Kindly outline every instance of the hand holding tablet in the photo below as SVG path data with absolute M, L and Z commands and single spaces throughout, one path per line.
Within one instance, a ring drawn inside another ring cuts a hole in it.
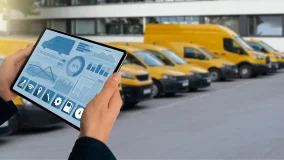
M 18 75 L 11 88 L 15 92 L 48 111 L 58 116 L 75 128 L 80 129 L 80 121 L 86 105 L 97 95 L 99 96 L 101 90 L 108 79 L 113 73 L 118 71 L 123 61 L 126 56 L 126 52 L 122 50 L 77 37 L 49 29 L 46 29 L 42 34 L 32 51 L 31 55 Z

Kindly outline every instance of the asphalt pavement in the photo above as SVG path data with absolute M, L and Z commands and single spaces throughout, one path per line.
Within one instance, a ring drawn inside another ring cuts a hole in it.
M 130 109 L 121 112 L 110 137 L 108 145 L 118 159 L 140 160 L 149 159 L 248 159 L 284 159 L 284 74 L 284 70 L 282 73 L 251 79 L 239 79 L 231 81 L 219 82 L 213 83 L 211 87 L 205 90 L 193 93 L 187 93 L 179 94 L 174 97 L 164 97 L 140 103 L 137 107 Z M 46 129 L 28 130 L 12 136 L 4 137 L 0 137 L 0 159 L 67 159 L 78 135 L 78 131 L 66 125 L 62 125 L 54 128 Z

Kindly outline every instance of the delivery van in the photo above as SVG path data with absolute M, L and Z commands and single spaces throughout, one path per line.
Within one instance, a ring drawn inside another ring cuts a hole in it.
M 123 104 L 121 105 L 124 106 L 125 104 L 125 98 L 122 88 L 122 84 L 120 82 L 119 86 L 119 90 Z
M 158 42 L 157 45 L 160 45 L 170 49 L 174 52 L 179 56 L 185 59 L 188 63 L 196 65 L 204 68 L 208 71 L 210 72 L 212 82 L 213 81 L 217 81 L 229 79 L 234 78 L 237 76 L 238 72 L 237 66 L 233 63 L 227 60 L 222 59 L 218 57 L 211 53 L 205 48 L 196 44 L 189 43 L 185 42 Z
M 145 31 L 144 38 L 144 43 L 150 43 L 167 42 L 171 41 L 176 42 L 185 42 L 198 44 L 204 47 L 210 51 L 215 55 L 219 57 L 233 62 L 238 66 L 239 72 L 240 77 L 244 78 L 248 78 L 263 73 L 267 73 L 269 69 L 270 57 L 256 51 L 249 46 L 240 36 L 230 29 L 220 25 L 210 24 L 148 24 Z
M 210 75 L 208 71 L 202 68 L 195 65 L 189 64 L 183 59 L 174 53 L 174 52 L 167 48 L 161 46 L 150 44 L 128 42 L 124 44 L 135 47 L 140 47 L 148 51 L 157 58 L 165 64 L 169 66 L 172 66 L 184 72 L 185 74 L 190 73 L 189 80 L 190 81 L 189 86 L 189 90 L 191 91 L 195 91 L 199 89 L 200 88 L 206 88 L 210 86 L 211 84 L 211 79 Z
M 265 42 L 261 40 L 251 39 L 250 40 L 246 40 L 246 41 L 251 47 L 257 51 L 261 52 L 269 56 L 271 60 L 275 60 L 277 65 L 273 65 L 272 63 L 272 68 L 273 66 L 277 69 L 280 68 L 278 69 L 284 68 L 284 57 L 283 53 L 280 52 L 275 49 Z
M 163 94 L 171 96 L 175 95 L 178 92 L 184 92 L 188 90 L 189 81 L 188 80 L 188 75 L 187 75 L 181 71 L 173 67 L 167 66 L 162 62 L 156 58 L 150 53 L 144 50 L 133 47 L 128 46 L 126 45 L 122 45 L 109 43 L 107 44 L 127 51 L 127 55 L 126 60 L 131 63 L 138 65 L 146 69 L 153 81 L 152 93 L 152 97 L 158 97 Z
M 3 55 L 7 56 L 16 52 L 21 49 L 25 48 L 29 45 L 31 45 L 35 44 L 36 40 L 30 39 L 13 38 L 0 38 L 0 53 L 5 54 Z
M 149 74 L 144 68 L 139 66 L 135 64 L 132 64 L 126 59 L 120 70 L 121 78 L 122 76 L 121 82 L 123 93 L 124 99 L 124 103 L 123 108 L 130 107 L 134 107 L 135 105 L 141 101 L 148 100 L 152 98 L 152 85 L 153 83 L 151 78 Z
M 59 124 L 63 122 L 58 118 L 36 106 L 23 98 L 19 97 L 13 98 L 13 102 L 18 109 L 19 110 L 17 114 L 16 114 L 9 120 L 0 126 L 0 134 L 12 134 L 17 132 L 21 129 L 26 128 L 36 128 L 51 127 Z M 0 66 L 5 56 L 6 55 L 0 55 Z M 1 45 L 1 41 L 0 40 L 0 46 L 3 46 Z M 1 48 L 6 48 L 4 47 L 0 47 Z

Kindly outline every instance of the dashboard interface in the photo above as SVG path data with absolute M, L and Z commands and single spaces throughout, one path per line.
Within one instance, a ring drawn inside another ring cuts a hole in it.
M 101 90 L 105 82 L 115 70 L 124 56 L 124 52 L 97 44 L 86 41 L 80 39 L 47 29 L 43 32 L 42 36 L 29 59 L 12 88 L 16 91 L 24 96 L 76 126 L 80 128 L 80 120 L 85 107 L 91 99 L 93 99 Z

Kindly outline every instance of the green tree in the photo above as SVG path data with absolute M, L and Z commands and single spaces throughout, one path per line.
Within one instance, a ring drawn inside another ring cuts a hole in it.
M 7 10 L 11 10 L 11 9 L 20 11 L 21 12 L 26 16 L 29 15 L 34 15 L 38 14 L 35 10 L 36 7 L 35 2 L 37 2 L 37 0 L 0 0 L 0 12 L 5 12 Z

